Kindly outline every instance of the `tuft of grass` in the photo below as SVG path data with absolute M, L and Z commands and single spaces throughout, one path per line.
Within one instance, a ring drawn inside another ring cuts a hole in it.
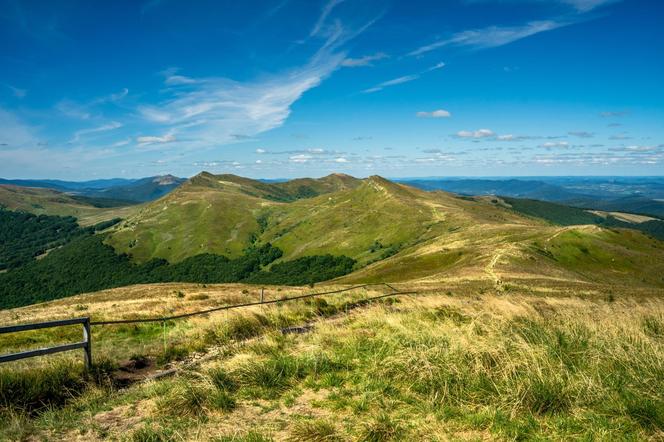
M 524 404 L 528 410 L 535 414 L 540 415 L 564 413 L 569 410 L 572 404 L 572 399 L 568 389 L 566 380 L 557 378 L 554 376 L 533 379 L 528 387 L 523 399 Z
M 664 338 L 664 319 L 660 317 L 660 318 L 650 315 L 643 318 L 642 323 L 642 327 L 645 334 L 651 337 L 656 338 Z
M 156 426 L 152 425 L 145 425 L 131 433 L 131 442 L 167 442 L 175 439 L 172 432 L 166 430 Z
M 627 393 L 623 399 L 625 407 L 626 414 L 646 430 L 664 432 L 664 401 L 660 400 L 654 400 L 644 397 L 638 397 L 631 393 Z
M 187 347 L 180 345 L 169 345 L 157 358 L 157 363 L 160 365 L 164 365 L 170 362 L 175 361 L 179 361 L 183 360 L 188 356 L 190 351 Z
M 309 420 L 303 420 L 294 422 L 289 431 L 288 441 L 293 442 L 334 442 L 343 440 L 337 432 L 336 427 L 329 421 L 321 419 L 313 419 Z
M 209 295 L 207 294 L 202 293 L 200 294 L 194 294 L 189 296 L 188 299 L 194 301 L 205 300 L 209 299 Z
M 230 393 L 226 390 L 218 390 L 210 394 L 208 401 L 210 408 L 212 408 L 227 412 L 231 411 L 236 408 L 237 404 L 236 401 Z
M 274 439 L 270 437 L 256 431 L 250 431 L 242 435 L 223 436 L 213 439 L 214 442 L 272 442 Z
M 235 370 L 234 375 L 240 385 L 244 387 L 248 387 L 260 390 L 264 392 L 269 396 L 273 396 L 286 390 L 290 385 L 293 379 L 303 377 L 304 373 L 303 368 L 297 359 L 291 356 L 285 355 L 276 355 L 265 360 L 251 360 L 246 362 Z
M 14 410 L 31 414 L 41 411 L 50 407 L 58 407 L 63 405 L 69 400 L 79 395 L 86 388 L 86 383 L 83 368 L 80 364 L 76 364 L 66 361 L 57 361 L 49 365 L 23 370 L 0 369 L 0 411 Z
M 161 397 L 157 399 L 157 406 L 161 413 L 168 416 L 191 417 L 200 417 L 206 415 L 210 404 L 210 399 L 214 396 L 215 390 L 211 384 L 196 378 L 184 377 L 175 382 L 168 395 Z
M 363 429 L 360 434 L 359 440 L 363 442 L 381 442 L 393 440 L 400 440 L 404 432 L 402 425 L 398 422 L 391 418 L 389 414 L 383 412 L 369 422 L 365 424 Z
M 268 319 L 264 316 L 259 314 L 254 313 L 252 314 L 238 314 L 230 317 L 229 319 L 206 331 L 205 340 L 208 344 L 223 344 L 233 340 L 242 340 L 251 338 L 260 334 L 270 323 Z
M 230 392 L 236 391 L 238 386 L 234 379 L 229 375 L 227 371 L 220 367 L 218 367 L 208 371 L 208 376 L 210 377 L 211 381 L 217 389 Z

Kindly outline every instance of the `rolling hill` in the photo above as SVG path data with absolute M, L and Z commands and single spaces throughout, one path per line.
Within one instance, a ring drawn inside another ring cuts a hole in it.
M 0 275 L 0 305 L 18 305 L 135 283 L 171 282 L 304 284 L 334 279 L 339 283 L 405 282 L 438 286 L 454 281 L 479 281 L 500 292 L 515 287 L 599 284 L 627 287 L 664 288 L 664 243 L 653 237 L 662 237 L 661 221 L 641 218 L 631 223 L 612 216 L 540 201 L 490 197 L 464 197 L 440 191 L 429 192 L 374 176 L 360 180 L 345 175 L 272 183 L 230 175 L 214 175 L 204 171 L 159 200 L 129 208 L 123 221 L 69 241 L 37 262 L 33 261 Z M 34 210 L 47 202 L 64 214 L 81 206 L 70 196 L 43 189 L 27 189 L 22 204 Z M 76 213 L 86 223 L 104 216 L 118 217 L 118 210 L 84 206 L 86 212 Z M 43 250 L 41 243 L 25 250 Z M 33 240 L 26 236 L 20 243 Z
M 602 279 L 616 283 L 662 286 L 664 282 L 657 274 L 664 261 L 663 243 L 627 228 L 631 224 L 622 222 L 602 226 L 605 218 L 579 209 L 527 200 L 461 197 L 441 191 L 429 192 L 374 176 L 361 180 L 335 175 L 316 180 L 310 179 L 279 183 L 267 183 L 234 176 L 201 173 L 167 196 L 147 205 L 113 230 L 105 241 L 119 252 L 129 253 L 137 263 L 160 257 L 174 263 L 204 252 L 239 258 L 250 246 L 270 243 L 283 251 L 283 257 L 276 263 L 311 255 L 345 255 L 357 261 L 355 272 L 341 278 L 345 282 L 409 281 L 438 281 L 448 278 L 484 278 L 502 284 L 501 270 L 523 279 L 586 281 Z M 312 190 L 303 193 L 302 184 Z
M 136 179 L 123 179 L 119 178 L 84 181 L 79 182 L 73 181 L 51 180 L 18 180 L 0 179 L 0 185 L 5 185 L 34 188 L 49 189 L 85 198 L 121 201 L 125 203 L 137 203 L 151 201 L 165 195 L 187 180 L 170 175 L 163 175 Z
M 26 187 L 11 185 L 0 185 L 0 205 L 10 210 L 21 211 L 38 215 L 47 215 L 70 216 L 77 218 L 79 224 L 86 226 L 95 224 L 115 218 L 125 218 L 137 210 L 138 206 L 107 199 L 98 202 L 93 198 L 84 198 L 50 189 Z

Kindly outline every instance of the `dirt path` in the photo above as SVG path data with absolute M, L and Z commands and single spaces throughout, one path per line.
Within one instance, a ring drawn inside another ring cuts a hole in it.
M 496 267 L 499 263 L 502 258 L 506 255 L 515 255 L 517 249 L 514 244 L 507 244 L 499 247 L 494 253 L 490 261 L 485 268 L 485 271 L 494 282 L 495 287 L 500 290 L 502 284 L 502 280 L 500 276 L 496 271 Z

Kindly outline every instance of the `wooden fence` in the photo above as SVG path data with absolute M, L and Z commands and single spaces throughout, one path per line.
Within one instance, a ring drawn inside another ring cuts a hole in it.
M 414 291 L 400 291 L 386 283 L 359 285 L 337 290 L 300 295 L 288 298 L 276 299 L 265 301 L 263 290 L 261 288 L 260 301 L 240 304 L 227 305 L 199 311 L 166 317 L 119 320 L 97 321 L 91 321 L 89 317 L 77 318 L 29 324 L 13 325 L 0 327 L 0 334 L 10 333 L 77 324 L 83 324 L 83 341 L 79 342 L 9 354 L 0 355 L 0 364 L 6 362 L 78 349 L 84 349 L 85 367 L 89 370 L 92 366 L 92 342 L 90 330 L 90 326 L 99 326 L 134 323 L 160 322 L 165 323 L 171 320 L 186 318 L 218 311 L 281 303 L 305 299 L 325 295 L 344 293 L 353 290 L 366 288 L 370 286 L 385 286 L 393 292 L 364 299 L 366 302 L 392 296 L 418 294 Z

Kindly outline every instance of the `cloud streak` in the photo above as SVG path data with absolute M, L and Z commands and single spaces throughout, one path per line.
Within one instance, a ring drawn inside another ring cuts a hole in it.
M 562 22 L 550 20 L 545 20 L 541 21 L 532 21 L 520 26 L 503 27 L 497 26 L 492 26 L 481 29 L 468 30 L 457 33 L 446 39 L 437 41 L 420 47 L 408 54 L 411 56 L 418 56 L 441 48 L 450 46 L 457 47 L 467 47 L 473 49 L 483 49 L 502 46 L 530 36 L 560 28 L 573 23 L 574 22 Z
M 363 90 L 362 93 L 373 93 L 378 92 L 388 87 L 389 87 L 409 82 L 419 79 L 422 75 L 430 72 L 436 70 L 444 68 L 446 63 L 440 62 L 435 65 L 419 73 L 402 76 L 394 79 L 382 82 L 377 85 L 367 89 Z

